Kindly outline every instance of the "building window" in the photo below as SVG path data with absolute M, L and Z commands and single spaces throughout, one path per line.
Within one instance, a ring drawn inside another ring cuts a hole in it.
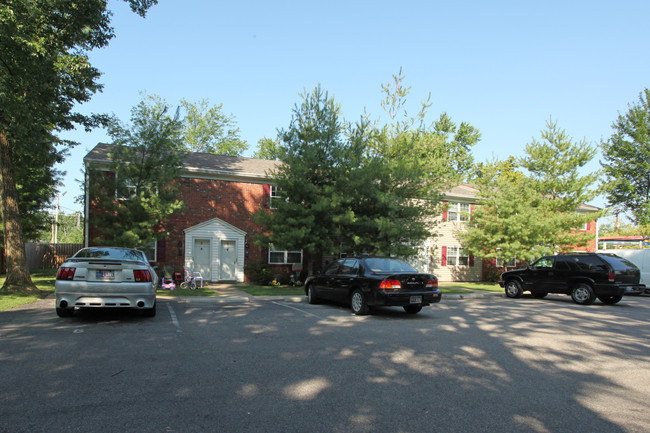
M 302 264 L 302 250 L 297 251 L 277 250 L 271 247 L 269 250 L 269 256 L 268 260 L 269 264 Z
M 446 248 L 446 266 L 471 266 L 470 256 L 464 252 L 464 248 L 452 246 Z
M 142 247 L 142 250 L 145 254 L 149 262 L 156 262 L 157 260 L 157 241 L 153 241 Z
M 272 209 L 276 209 L 274 202 L 280 198 L 278 192 L 278 187 L 274 185 L 270 185 L 269 194 L 269 208 Z
M 452 202 L 448 204 L 447 217 L 447 221 L 460 222 L 464 222 L 469 221 L 469 216 L 471 211 L 471 207 L 469 203 L 456 203 Z
M 137 192 L 137 188 L 134 182 L 130 179 L 126 178 L 120 180 L 116 175 L 116 198 L 119 200 L 131 200 L 135 198 Z

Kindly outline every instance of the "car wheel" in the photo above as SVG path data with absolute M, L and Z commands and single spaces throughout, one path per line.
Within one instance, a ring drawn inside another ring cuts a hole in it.
M 505 293 L 507 297 L 512 298 L 519 298 L 523 295 L 523 290 L 519 281 L 515 280 L 509 280 L 506 282 L 505 289 Z
M 624 297 L 621 295 L 617 296 L 598 296 L 598 299 L 603 303 L 608 305 L 612 305 L 617 303 Z
M 547 296 L 549 294 L 546 292 L 531 292 L 532 296 L 535 298 L 541 299 Z
M 403 310 L 404 309 L 406 313 L 411 314 L 415 314 L 421 311 L 422 310 L 422 306 L 416 305 L 409 305 L 407 306 L 403 306 Z
M 64 308 L 56 307 L 56 312 L 59 317 L 72 317 L 74 313 L 74 308 Z
M 592 304 L 595 300 L 596 296 L 591 286 L 585 283 L 580 283 L 571 290 L 571 296 L 574 302 L 583 305 L 588 305 Z
M 360 289 L 356 289 L 352 294 L 350 302 L 351 308 L 354 314 L 359 315 L 366 315 L 369 311 L 369 307 L 366 302 L 365 297 L 363 293 Z
M 152 308 L 141 310 L 142 314 L 142 316 L 147 317 L 155 317 L 156 313 L 156 308 L 157 304 L 155 301 L 154 304 Z
M 313 286 L 310 284 L 307 288 L 307 299 L 309 304 L 317 304 L 318 302 L 318 300 L 316 295 L 314 292 Z

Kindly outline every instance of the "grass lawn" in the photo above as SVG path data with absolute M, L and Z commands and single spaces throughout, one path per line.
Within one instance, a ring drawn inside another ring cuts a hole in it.
M 54 285 L 57 269 L 45 269 L 43 270 L 33 270 L 31 273 L 32 280 L 37 287 L 41 290 L 41 294 L 37 295 L 25 295 L 3 294 L 0 295 L 0 311 L 4 311 L 20 305 L 31 303 L 37 300 L 45 297 L 54 292 Z M 0 288 L 4 283 L 7 276 L 3 275 L 0 278 Z
M 475 290 L 494 292 L 500 292 L 503 290 L 497 283 L 483 282 L 443 282 L 438 284 L 445 293 L 444 289 L 451 290 L 457 290 L 454 292 L 450 291 L 446 293 L 453 293 L 466 292 L 467 290 L 462 289 Z
M 246 284 L 242 285 L 238 285 L 237 288 L 253 296 L 305 296 L 304 286 L 276 286 L 251 285 Z

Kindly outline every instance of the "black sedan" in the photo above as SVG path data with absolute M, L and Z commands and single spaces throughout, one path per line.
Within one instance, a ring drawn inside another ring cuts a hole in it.
M 412 314 L 418 313 L 423 307 L 441 301 L 441 293 L 436 276 L 430 274 L 420 273 L 403 261 L 391 258 L 370 257 L 340 259 L 329 264 L 321 274 L 307 278 L 305 285 L 305 293 L 311 305 L 321 300 L 349 303 L 353 312 L 358 315 L 368 314 L 371 306 L 402 306 L 407 313 Z

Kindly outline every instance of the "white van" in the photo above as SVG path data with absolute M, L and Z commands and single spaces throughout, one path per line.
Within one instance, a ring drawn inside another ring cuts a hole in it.
M 650 293 L 650 249 L 608 249 L 606 250 L 598 250 L 602 253 L 612 253 L 626 259 L 636 265 L 640 269 L 641 275 L 640 283 L 646 285 L 646 293 Z

